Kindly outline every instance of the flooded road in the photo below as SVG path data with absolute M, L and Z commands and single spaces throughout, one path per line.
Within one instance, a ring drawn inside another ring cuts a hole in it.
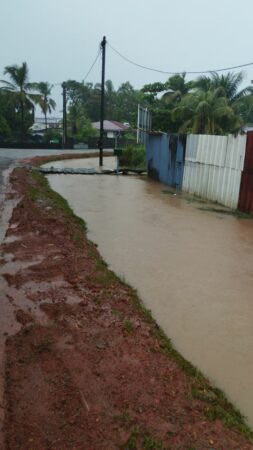
M 253 427 L 253 220 L 240 220 L 234 217 L 198 210 L 198 203 L 188 203 L 185 199 L 169 194 L 169 188 L 161 184 L 134 177 L 114 176 L 50 175 L 48 178 L 52 187 L 67 199 L 76 214 L 86 221 L 89 230 L 88 237 L 98 244 L 99 251 L 112 269 L 137 289 L 142 300 L 180 352 L 203 372 L 218 387 L 224 390 L 229 398 L 242 411 Z M 72 160 L 54 163 L 56 167 L 74 167 Z M 114 158 L 106 159 L 106 165 L 115 167 Z M 97 161 L 90 159 L 85 166 L 96 167 Z M 84 167 L 83 159 L 80 166 L 76 163 L 76 167 Z

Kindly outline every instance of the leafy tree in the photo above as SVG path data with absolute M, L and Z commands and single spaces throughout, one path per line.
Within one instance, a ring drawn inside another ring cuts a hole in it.
M 145 94 L 145 99 L 149 104 L 153 117 L 153 125 L 154 127 L 167 132 L 177 132 L 181 124 L 181 121 L 175 118 L 176 116 L 172 114 L 174 109 L 180 102 L 194 87 L 194 82 L 192 81 L 187 82 L 185 78 L 186 74 L 184 73 L 171 76 L 165 83 L 155 83 L 143 86 L 142 90 Z
M 222 87 L 223 94 L 227 99 L 230 104 L 233 104 L 247 95 L 252 93 L 252 87 L 247 87 L 239 90 L 241 84 L 243 81 L 244 77 L 242 72 L 236 73 L 229 72 L 225 75 L 214 72 L 209 77 L 203 76 L 198 78 L 197 83 L 196 81 L 195 86 L 200 88 L 205 91 L 217 89 Z
M 164 131 L 177 132 L 189 132 L 213 134 L 217 134 L 238 133 L 243 127 L 245 120 L 249 122 L 253 120 L 253 102 L 252 87 L 240 88 L 243 78 L 242 73 L 229 73 L 225 75 L 213 73 L 208 76 L 201 76 L 195 81 L 186 81 L 185 74 L 172 76 L 164 83 L 155 83 L 142 87 L 150 106 L 153 116 L 153 126 Z
M 10 96 L 8 92 L 1 90 L 0 91 L 0 138 L 3 139 L 9 138 L 11 135 L 15 134 L 15 129 L 17 125 L 16 120 L 15 104 L 14 99 Z
M 56 105 L 55 101 L 50 97 L 53 86 L 51 85 L 47 82 L 41 82 L 37 83 L 33 83 L 33 87 L 39 94 L 37 101 L 44 115 L 45 119 L 45 124 L 47 130 L 47 114 L 53 112 L 51 111 L 55 109 Z
M 185 78 L 186 74 L 184 73 L 182 74 L 178 74 L 171 76 L 168 80 L 164 85 L 166 92 L 164 93 L 162 98 L 168 102 L 172 101 L 177 103 L 181 101 L 184 96 L 191 92 L 194 87 L 194 82 L 192 81 L 186 82 Z
M 206 92 L 200 89 L 193 94 L 189 94 L 183 98 L 179 105 L 173 110 L 173 118 L 182 120 L 182 124 L 178 131 L 182 132 L 191 132 L 199 134 L 225 134 L 231 132 L 235 133 L 239 131 L 241 126 L 241 120 L 235 113 L 228 100 L 224 95 L 222 88 L 216 88 L 218 89 L 211 90 L 211 89 Z
M 16 65 L 10 66 L 5 67 L 4 74 L 8 75 L 11 81 L 1 80 L 4 86 L 2 89 L 9 93 L 13 98 L 16 104 L 16 113 L 20 119 L 20 135 L 22 141 L 24 138 L 25 132 L 31 125 L 33 121 L 34 113 L 34 102 L 38 101 L 38 96 L 31 92 L 34 88 L 32 83 L 29 83 L 28 68 L 26 62 L 23 62 L 21 66 Z
M 137 118 L 138 106 L 139 103 L 145 103 L 145 97 L 141 91 L 135 90 L 129 82 L 124 82 L 126 83 L 122 83 L 117 91 L 117 104 L 116 115 L 115 120 L 122 122 L 128 122 L 131 126 L 135 127 L 137 122 Z

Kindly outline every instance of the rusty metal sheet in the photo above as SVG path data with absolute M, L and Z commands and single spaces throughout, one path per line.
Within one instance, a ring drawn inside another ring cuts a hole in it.
M 238 209 L 242 212 L 249 213 L 253 212 L 253 169 L 252 172 L 248 171 L 244 171 L 242 174 L 240 192 Z
M 253 169 L 253 132 L 248 132 L 247 135 L 246 152 L 245 157 L 244 170 L 246 170 Z
M 245 157 L 244 168 L 242 175 L 241 181 L 239 201 L 239 205 L 238 207 L 240 211 L 247 213 L 253 212 L 253 132 L 247 132 L 247 140 Z

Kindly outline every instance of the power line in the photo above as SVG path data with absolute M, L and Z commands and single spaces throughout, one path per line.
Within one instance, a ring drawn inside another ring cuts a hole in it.
M 209 70 L 197 71 L 186 71 L 184 70 L 176 72 L 166 71 L 161 70 L 142 65 L 135 62 L 125 56 L 117 50 L 114 48 L 107 42 L 108 45 L 116 54 L 129 63 L 140 68 L 147 70 L 164 74 L 172 75 L 176 75 L 184 73 L 189 74 L 203 74 L 215 72 L 219 72 L 237 69 L 253 65 L 253 62 L 252 62 L 245 64 L 239 65 L 223 68 Z
M 97 55 L 92 65 L 86 75 L 83 81 L 83 83 L 84 83 L 92 70 L 96 63 L 101 53 L 101 49 L 99 46 L 99 50 Z
M 92 70 L 96 63 L 101 53 L 101 49 L 99 46 L 99 50 L 97 55 L 89 70 L 85 76 L 83 80 L 83 84 L 84 83 Z M 52 83 L 52 86 L 62 86 L 62 82 L 58 82 L 56 83 Z

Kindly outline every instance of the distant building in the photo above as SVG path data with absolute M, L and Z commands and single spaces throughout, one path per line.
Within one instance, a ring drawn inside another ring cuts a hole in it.
M 43 136 L 46 130 L 53 130 L 51 129 L 58 130 L 62 130 L 62 118 L 58 118 L 52 117 L 47 118 L 47 127 L 46 125 L 45 118 L 39 117 L 41 118 L 35 118 L 34 124 L 30 127 L 30 130 L 33 135 L 38 135 Z
M 116 121 L 110 120 L 104 120 L 104 130 L 106 134 L 107 138 L 115 138 L 129 129 L 129 124 L 124 124 Z M 94 122 L 92 123 L 92 127 L 97 130 L 100 130 L 100 122 L 98 121 L 99 122 Z

